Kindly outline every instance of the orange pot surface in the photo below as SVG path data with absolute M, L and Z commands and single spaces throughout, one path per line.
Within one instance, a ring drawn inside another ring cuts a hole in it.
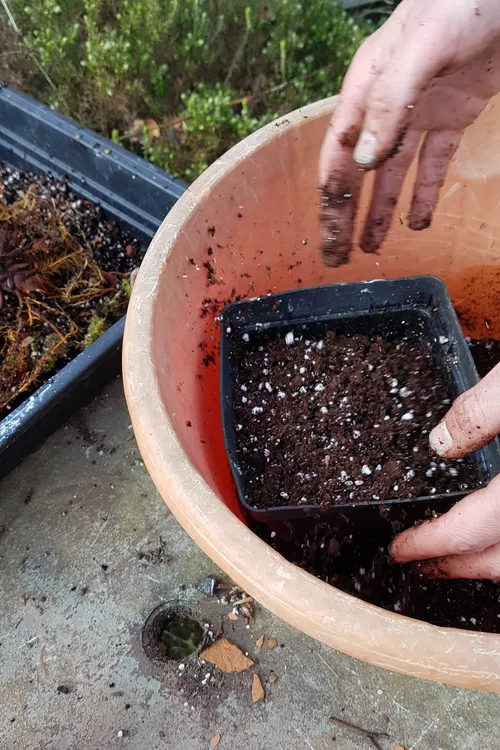
M 500 147 L 500 100 L 494 100 L 466 135 L 450 169 L 431 227 L 423 232 L 411 232 L 405 225 L 415 170 L 408 176 L 389 235 L 379 255 L 366 255 L 356 249 L 349 264 L 339 269 L 325 269 L 319 257 L 317 165 L 320 146 L 335 100 L 328 100 L 308 106 L 271 124 L 240 143 L 208 169 L 186 192 L 163 222 L 148 251 L 133 290 L 125 331 L 124 368 L 126 395 L 134 429 L 144 461 L 163 498 L 184 528 L 212 559 L 263 605 L 311 636 L 356 657 L 390 669 L 459 686 L 500 692 L 500 636 L 440 628 L 371 606 L 320 581 L 284 559 L 249 530 L 239 516 L 235 492 L 224 450 L 219 409 L 218 328 L 216 317 L 226 302 L 240 296 L 257 296 L 286 289 L 333 282 L 432 274 L 444 277 L 471 336 L 500 338 Z M 361 217 L 367 207 L 368 183 L 363 194 Z

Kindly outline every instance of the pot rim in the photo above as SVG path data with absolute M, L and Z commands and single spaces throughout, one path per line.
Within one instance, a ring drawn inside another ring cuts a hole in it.
M 185 223 L 207 199 L 212 188 L 258 148 L 280 138 L 304 119 L 325 118 L 334 108 L 337 98 L 333 97 L 304 107 L 269 124 L 235 146 L 206 170 L 175 204 L 154 237 L 134 285 L 126 321 L 123 354 L 124 387 L 135 435 L 146 466 L 159 492 L 180 524 L 209 557 L 260 603 L 290 624 L 331 647 L 375 665 L 406 674 L 439 681 L 450 685 L 500 692 L 500 635 L 439 627 L 379 608 L 346 594 L 289 562 L 245 526 L 208 485 L 192 464 L 175 432 L 161 397 L 153 355 L 153 319 L 162 267 L 182 234 Z M 256 559 L 259 563 L 259 577 L 254 577 Z

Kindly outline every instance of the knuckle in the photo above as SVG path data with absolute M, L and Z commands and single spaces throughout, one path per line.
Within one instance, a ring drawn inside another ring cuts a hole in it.
M 486 415 L 476 392 L 476 391 L 473 389 L 460 395 L 454 403 L 452 411 L 454 420 L 459 431 L 472 439 L 477 436 L 479 432 L 486 424 Z
M 443 534 L 448 541 L 448 547 L 451 554 L 464 554 L 474 550 L 474 541 L 469 532 L 467 527 L 457 524 L 457 519 L 455 515 L 451 513 L 446 513 L 442 518 L 442 528 Z
M 494 549 L 480 553 L 478 556 L 478 568 L 481 572 L 481 575 L 491 580 L 500 580 L 500 545 L 496 545 Z
M 371 116 L 375 118 L 383 118 L 389 116 L 393 111 L 392 99 L 390 90 L 387 84 L 382 80 L 380 80 L 373 90 L 369 103 L 369 108 Z

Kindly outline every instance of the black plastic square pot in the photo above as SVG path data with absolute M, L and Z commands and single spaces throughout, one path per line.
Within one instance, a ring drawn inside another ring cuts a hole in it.
M 34 172 L 45 172 L 60 178 L 67 178 L 70 189 L 76 194 L 101 206 L 107 214 L 133 233 L 145 249 L 167 213 L 184 191 L 185 185 L 147 162 L 29 98 L 6 87 L 0 89 L 0 161 L 13 167 Z M 34 450 L 77 409 L 93 397 L 120 369 L 124 318 L 105 332 L 97 341 L 75 358 L 0 422 L 0 477 L 5 475 L 27 455 Z
M 240 502 L 244 512 L 255 520 L 273 527 L 280 523 L 344 518 L 348 522 L 354 518 L 369 524 L 385 515 L 386 520 L 397 509 L 395 517 L 408 523 L 418 519 L 426 512 L 442 511 L 473 490 L 414 498 L 396 498 L 355 502 L 355 498 L 346 503 L 323 506 L 319 505 L 282 506 L 260 509 L 249 504 L 245 485 L 246 479 L 239 464 L 237 449 L 237 438 L 233 415 L 233 382 L 236 365 L 231 362 L 231 341 L 251 337 L 254 343 L 288 335 L 322 335 L 331 330 L 341 334 L 379 335 L 389 338 L 420 332 L 431 344 L 438 366 L 447 382 L 450 398 L 454 398 L 477 383 L 478 377 L 474 363 L 443 281 L 434 277 L 416 277 L 403 279 L 349 283 L 302 289 L 231 304 L 222 312 L 221 363 L 221 404 L 225 443 Z M 499 444 L 496 440 L 473 456 L 483 474 L 490 479 L 500 471 Z

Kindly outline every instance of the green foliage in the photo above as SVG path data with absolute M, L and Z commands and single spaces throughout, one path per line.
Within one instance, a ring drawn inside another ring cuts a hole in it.
M 333 0 L 271 0 L 267 5 L 260 0 L 28 0 L 10 0 L 10 6 L 32 53 L 36 54 L 56 88 L 55 92 L 37 72 L 31 83 L 32 91 L 71 116 L 146 155 L 152 161 L 192 180 L 216 157 L 241 138 L 279 115 L 305 103 L 337 92 L 345 69 L 369 28 L 367 23 L 362 27 Z M 152 118 L 159 124 L 161 136 L 152 139 L 149 131 L 135 141 L 129 136 L 133 123 Z
M 95 315 L 89 321 L 88 329 L 84 341 L 84 345 L 86 349 L 95 341 L 105 332 L 107 328 L 107 324 L 105 319 L 99 316 Z
M 214 88 L 199 83 L 193 92 L 180 94 L 184 108 L 182 118 L 182 128 L 178 131 L 171 128 L 159 144 L 152 143 L 145 132 L 144 153 L 149 160 L 176 175 L 192 181 L 202 173 L 207 166 L 233 145 L 272 120 L 277 114 L 270 111 L 263 112 L 259 117 L 252 116 L 246 101 L 233 105 L 235 93 L 218 83 Z

